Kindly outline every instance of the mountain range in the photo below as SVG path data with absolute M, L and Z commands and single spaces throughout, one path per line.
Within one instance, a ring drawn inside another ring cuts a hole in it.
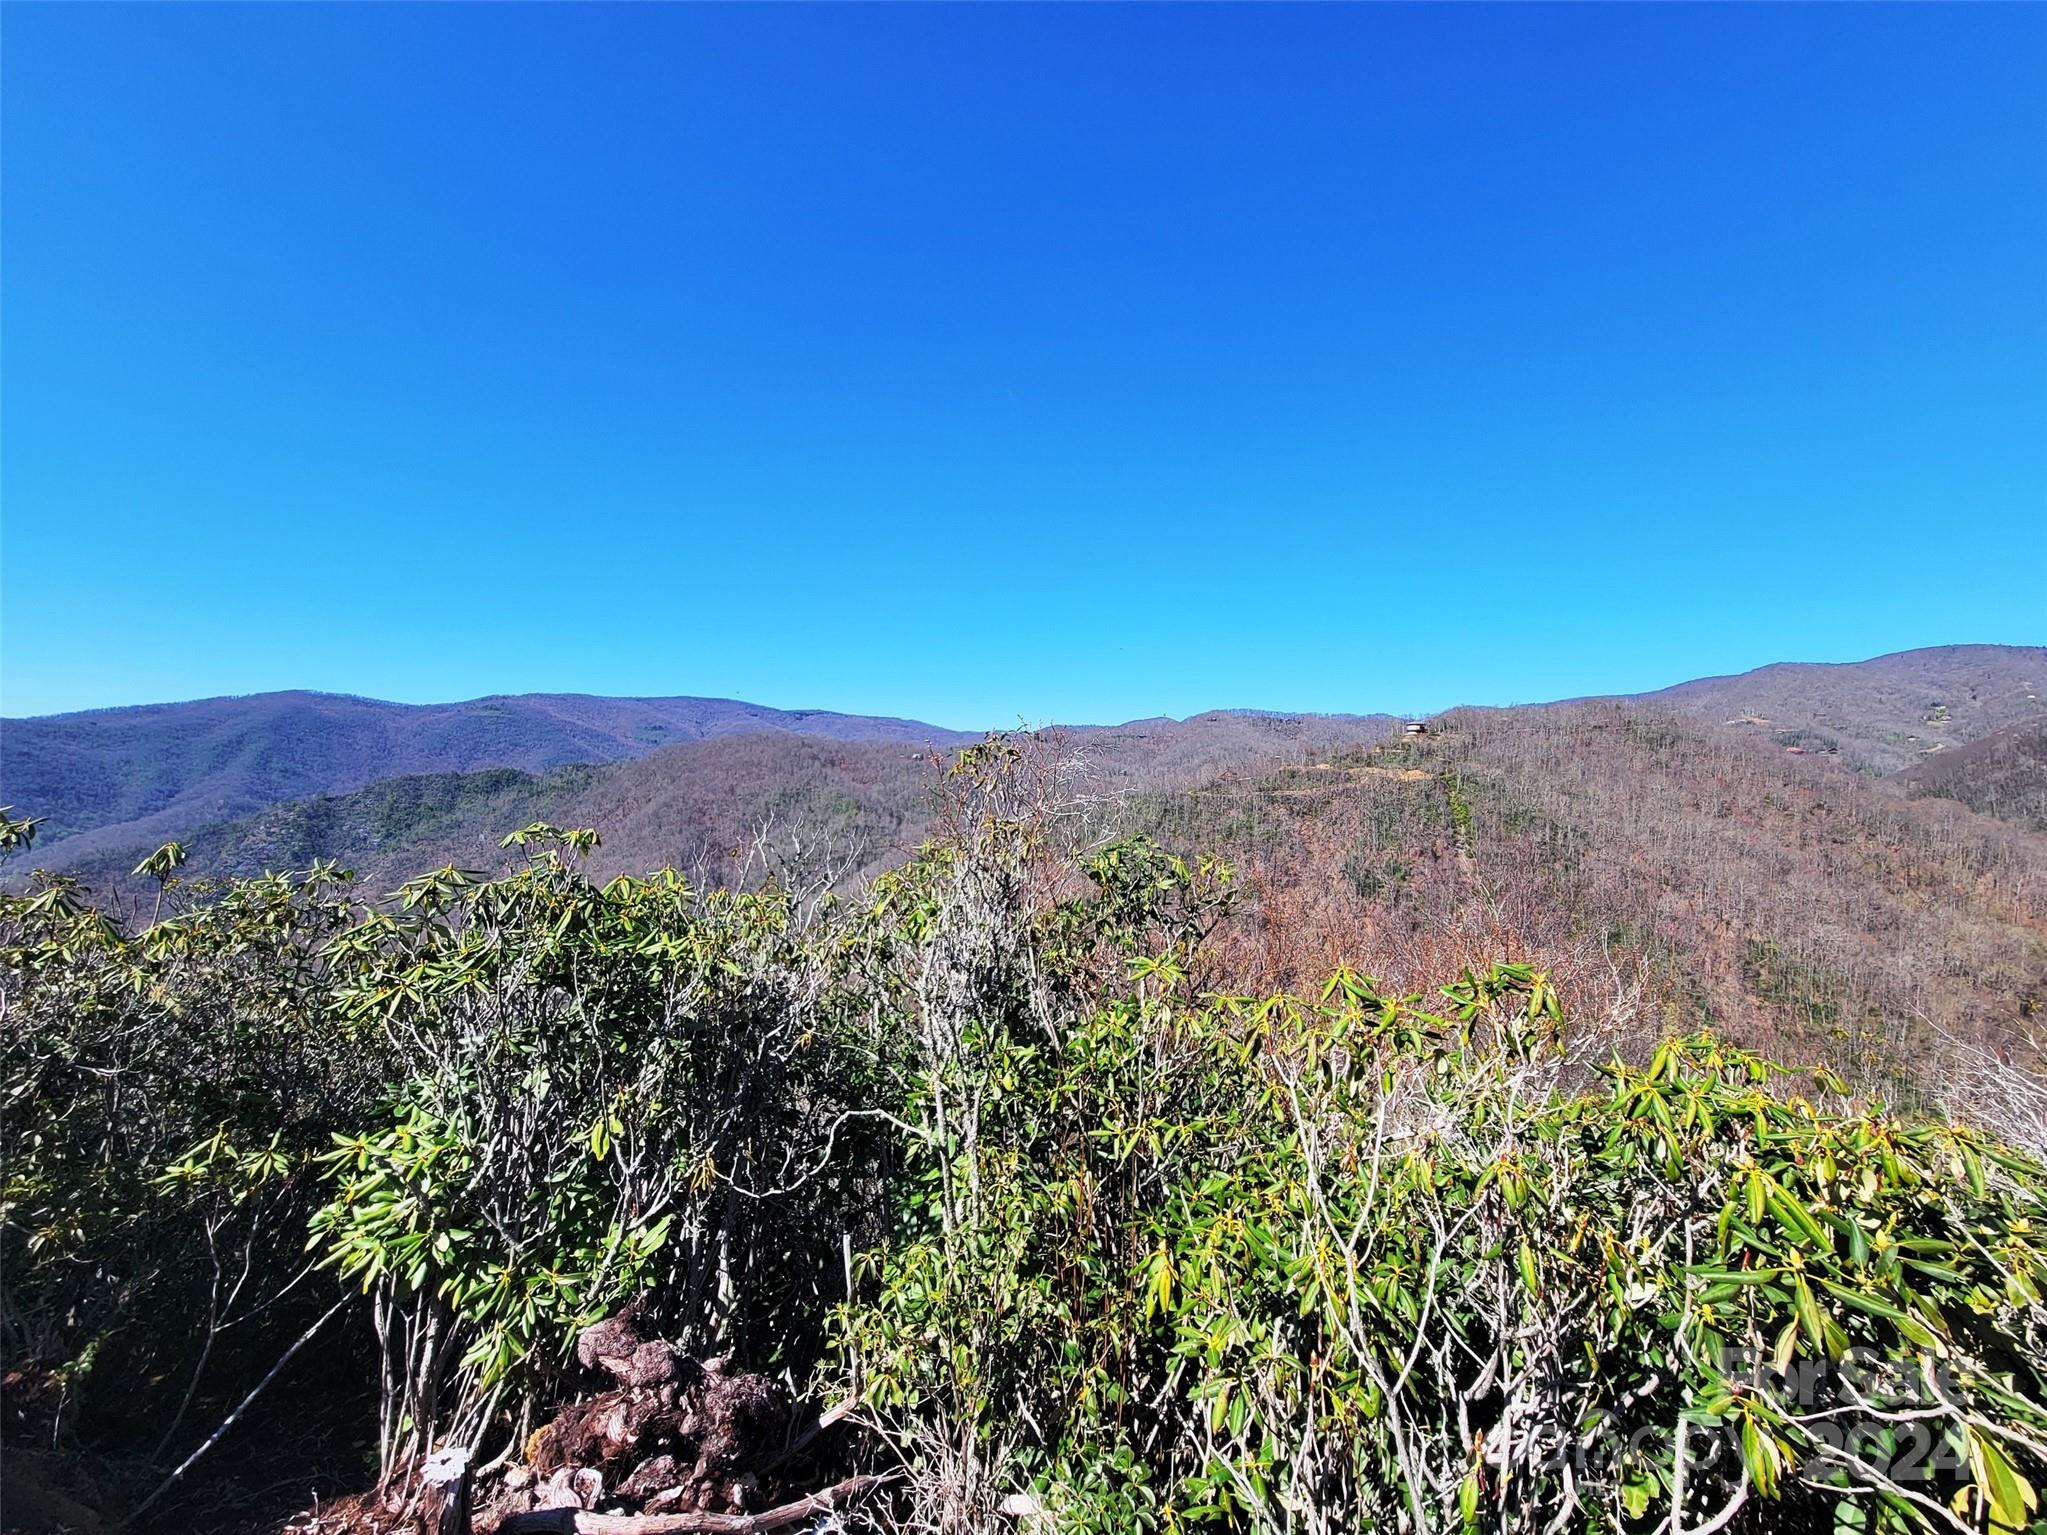
M 536 773 L 573 764 L 601 764 L 636 758 L 677 743 L 774 730 L 829 740 L 946 745 L 973 737 L 919 722 L 816 711 L 783 711 L 735 701 L 686 697 L 630 699 L 564 694 L 501 696 L 443 705 L 409 705 L 341 695 L 294 691 L 72 713 L 0 722 L 0 793 L 45 817 L 43 847 L 74 842 L 73 857 L 177 836 L 197 826 L 309 795 L 342 793 L 401 775 L 511 768 Z
M 188 844 L 195 873 L 251 873 L 336 857 L 372 883 L 434 864 L 493 865 L 504 832 L 537 819 L 601 829 L 604 872 L 636 872 L 667 863 L 720 879 L 765 846 L 829 847 L 863 873 L 895 861 L 925 833 L 933 756 L 979 736 L 922 722 L 687 697 L 633 699 L 564 694 L 498 696 L 445 705 L 409 705 L 320 693 L 288 692 L 0 721 L 0 799 L 43 818 L 35 862 L 112 886 L 153 847 L 174 837 Z M 1766 750 L 1821 757 L 1849 777 L 1881 781 L 1887 794 L 1947 797 L 2037 831 L 2041 819 L 2039 734 L 2047 722 L 2047 647 L 1967 645 L 1917 650 L 1846 664 L 1786 663 L 1606 701 L 1638 714 L 1688 719 Z M 1383 741 L 1400 725 L 1391 715 L 1289 715 L 1243 710 L 1104 726 L 1062 726 L 1104 795 L 1159 795 L 1285 768 Z
M 1634 702 L 1720 721 L 1766 734 L 1780 743 L 1839 753 L 1850 766 L 1866 772 L 1887 773 L 2017 723 L 2047 714 L 2047 648 L 1959 644 L 1901 652 L 1858 663 L 1778 663 L 1738 675 L 1699 679 L 1635 697 Z
M 1511 957 L 1543 965 L 1575 1006 L 1658 1033 L 1701 1023 L 1771 1050 L 1835 1063 L 1862 1089 L 1905 1099 L 1928 1090 L 1957 1049 L 2038 1058 L 2047 979 L 2047 647 L 1951 646 L 1842 665 L 1785 664 L 1629 696 L 1441 712 L 1413 733 L 1392 715 L 1289 715 L 1243 710 L 1041 731 L 1091 838 L 1143 833 L 1186 855 L 1219 854 L 1237 868 L 1238 906 L 1213 941 L 1238 989 L 1307 988 L 1344 963 L 1402 985 Z M 156 893 L 131 870 L 166 839 L 186 844 L 184 879 L 248 875 L 337 859 L 372 897 L 431 867 L 504 870 L 525 854 L 500 847 L 507 832 L 537 821 L 600 831 L 586 868 L 597 879 L 672 865 L 700 885 L 821 876 L 845 888 L 905 858 L 934 828 L 949 753 L 977 736 L 911 720 L 770 709 L 722 700 L 529 695 L 423 707 L 298 692 L 11 721 L 0 727 L 0 801 L 46 819 L 32 854 L 0 869 L 16 885 L 36 866 L 80 879 L 119 917 L 150 912 Z

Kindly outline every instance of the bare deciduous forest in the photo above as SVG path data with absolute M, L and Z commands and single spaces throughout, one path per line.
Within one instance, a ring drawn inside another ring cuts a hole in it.
M 1939 799 L 1904 800 L 1881 784 L 1758 739 L 1627 705 L 1585 704 L 1537 710 L 1453 712 L 1424 736 L 1147 801 L 1137 819 L 1168 844 L 1231 850 L 1253 897 L 1232 940 L 1245 987 L 1299 986 L 1336 963 L 1367 963 L 1404 984 L 1496 956 L 1540 962 L 1585 1007 L 1629 1009 L 1651 1035 L 1682 1019 L 1704 1022 L 1750 1044 L 1828 1061 L 1865 1089 L 1909 1101 L 1943 1078 L 1949 1050 L 2025 1052 L 2047 995 L 2047 848 L 2038 836 Z

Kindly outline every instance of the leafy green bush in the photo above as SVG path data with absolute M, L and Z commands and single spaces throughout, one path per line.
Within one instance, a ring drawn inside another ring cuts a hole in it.
M 389 1381 L 382 1432 L 386 1464 L 403 1464 L 444 1436 L 472 1445 L 493 1436 L 508 1416 L 522 1438 L 537 1400 L 558 1386 L 574 1334 L 646 1292 L 658 1298 L 663 1334 L 705 1354 L 740 1349 L 753 1361 L 810 1366 L 820 1315 L 814 1275 L 838 1267 L 840 1227 L 827 1212 L 848 1202 L 838 1165 L 792 1184 L 791 1150 L 824 1141 L 812 1120 L 842 1098 L 852 1062 L 814 1007 L 820 960 L 793 932 L 787 892 L 699 895 L 673 875 L 597 886 L 578 875 L 557 846 L 588 837 L 535 826 L 516 836 L 537 849 L 527 870 L 492 882 L 444 869 L 404 886 L 395 913 L 373 913 L 333 945 L 341 1013 L 383 1036 L 395 1065 L 387 1122 L 342 1133 L 321 1159 L 335 1195 L 310 1221 L 324 1261 L 371 1295 Z
M 245 1385 L 250 1356 L 214 1345 L 226 1330 L 262 1311 L 265 1325 L 288 1336 L 320 1308 L 294 1281 L 304 1271 L 304 1222 L 323 1197 L 308 1165 L 332 1126 L 377 1097 L 384 1067 L 379 1052 L 332 1009 L 324 947 L 357 916 L 346 883 L 330 868 L 236 883 L 132 936 L 117 929 L 69 881 L 48 880 L 0 900 L 0 1080 L 4 1085 L 6 1156 L 0 1183 L 0 1332 L 8 1357 L 53 1367 L 62 1421 L 85 1421 L 119 1443 L 168 1445 L 196 1398 Z M 7 821 L 15 847 L 25 845 L 33 827 Z M 168 851 L 157 860 L 165 877 L 177 859 Z

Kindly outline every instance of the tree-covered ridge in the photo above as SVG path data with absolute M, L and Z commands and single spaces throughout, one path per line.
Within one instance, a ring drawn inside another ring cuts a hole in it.
M 525 694 L 419 706 L 315 692 L 283 692 L 8 720 L 0 734 L 0 774 L 12 799 L 38 807 L 46 849 L 78 837 L 72 857 L 90 857 L 189 832 L 203 822 L 239 817 L 285 801 L 348 792 L 391 777 L 514 769 L 537 774 L 568 765 L 629 761 L 671 744 L 768 731 L 786 731 L 824 740 L 879 741 L 926 747 L 964 742 L 972 736 L 918 721 L 811 710 L 781 710 L 734 700 L 697 698 L 613 698 L 574 694 Z
M 2047 719 L 2037 719 L 2002 730 L 1926 759 L 1899 775 L 1900 783 L 1909 794 L 1935 796 L 1955 800 L 1983 813 L 2047 834 Z
M 1911 803 L 1814 755 L 1798 755 L 1695 721 L 1607 702 L 1529 710 L 1457 711 L 1432 722 L 1429 734 L 1299 765 L 1263 778 L 1220 781 L 1134 803 L 1128 825 L 1175 847 L 1222 851 L 1239 864 L 1247 894 L 1227 939 L 1242 989 L 1308 988 L 1338 962 L 1371 969 L 1401 988 L 1425 987 L 1443 973 L 1501 956 L 1535 963 L 1609 1010 L 1625 1004 L 1655 1033 L 1705 1025 L 1754 1048 L 1827 1063 L 1858 1087 L 1896 1098 L 1948 1093 L 1964 1080 L 1994 1087 L 1995 1059 L 2036 1060 L 2047 976 L 2047 838 L 1931 798 Z
M 499 847 L 505 826 L 535 821 L 604 827 L 605 840 L 589 866 L 602 876 L 673 866 L 703 884 L 735 884 L 758 872 L 761 833 L 768 831 L 770 850 L 831 845 L 853 883 L 907 860 L 930 830 L 931 743 L 900 739 L 836 740 L 821 734 L 757 729 L 677 742 L 629 759 L 572 765 L 536 772 L 506 768 L 383 777 L 347 792 L 296 798 L 227 819 L 199 818 L 125 840 L 110 833 L 38 846 L 51 868 L 86 878 L 105 897 L 133 894 L 132 866 L 169 833 L 190 847 L 194 866 L 214 875 L 252 875 L 322 859 L 337 860 L 372 884 L 398 883 L 418 868 L 443 863 L 500 871 L 516 865 Z M 1396 728 L 1390 719 L 1219 714 L 1058 733 L 1085 742 L 1098 791 L 1185 786 L 1224 771 L 1261 772 L 1309 752 L 1370 744 Z
M 817 759 L 838 746 L 856 800 L 920 780 L 902 764 L 917 752 L 962 745 L 973 736 L 912 720 L 769 708 L 734 700 L 529 694 L 423 706 L 298 691 L 0 721 L 0 777 L 12 801 L 37 807 L 50 866 L 91 876 L 102 890 L 166 837 L 205 844 L 213 872 L 257 873 L 280 864 L 263 860 L 294 845 L 397 880 L 423 863 L 455 857 L 473 867 L 513 818 L 495 799 L 509 769 L 530 776 L 523 791 L 556 823 L 604 825 L 614 873 L 699 863 L 707 824 L 713 849 L 732 845 L 724 811 L 742 790 L 815 776 Z M 1613 701 L 1644 717 L 1672 716 L 1766 749 L 1798 748 L 1859 774 L 1894 773 L 2012 726 L 2047 719 L 2047 648 L 1979 645 L 1937 647 L 1842 664 L 1780 664 Z M 1148 719 L 1107 727 L 1067 725 L 1122 782 L 1183 790 L 1223 772 L 1258 772 L 1322 751 L 1373 742 L 1398 727 L 1392 716 L 1220 710 L 1182 720 Z M 427 780 L 434 794 L 466 806 L 447 819 L 387 822 L 366 812 L 376 801 L 417 797 L 420 787 L 402 780 Z M 2007 792 L 1966 802 L 2025 823 L 2027 802 Z M 685 801 L 651 816 L 634 802 L 649 796 Z M 561 780 L 554 771 L 572 764 L 589 771 Z
M 1669 709 L 1755 731 L 1783 744 L 1836 753 L 1856 771 L 1885 774 L 2047 712 L 2047 646 L 1949 645 L 1906 651 L 1855 663 L 1777 663 L 1735 676 L 1700 679 L 1639 696 L 1636 702 L 1652 708 Z
M 356 1383 L 364 1438 L 399 1486 L 422 1451 L 460 1442 L 488 1466 L 521 1462 L 544 1410 L 581 1386 L 577 1334 L 628 1308 L 689 1350 L 780 1375 L 813 1404 L 854 1404 L 811 1468 L 895 1478 L 849 1516 L 883 1529 L 992 1530 L 1043 1517 L 1064 1528 L 1429 1529 L 2028 1528 L 2047 1469 L 2047 1169 L 1988 1130 L 1855 1099 L 1831 1072 L 1787 1072 L 1680 1019 L 1655 1040 L 1529 964 L 1462 967 L 1424 987 L 1383 985 L 1347 968 L 1307 992 L 1243 995 L 1229 981 L 1239 872 L 1137 839 L 1102 843 L 1065 764 L 1031 741 L 994 740 L 955 761 L 924 852 L 850 897 L 817 885 L 701 892 L 674 874 L 596 883 L 579 871 L 595 837 L 535 824 L 511 838 L 528 862 L 502 879 L 440 869 L 370 902 L 334 871 L 172 888 L 157 921 L 124 932 L 62 880 L 0 898 L 0 971 L 9 1152 L 0 1207 L 5 1341 L 17 1378 L 44 1381 L 60 1444 L 147 1446 L 116 1490 L 132 1507 L 270 1375 Z M 227 1464 L 241 1427 L 162 1495 L 175 1502 Z

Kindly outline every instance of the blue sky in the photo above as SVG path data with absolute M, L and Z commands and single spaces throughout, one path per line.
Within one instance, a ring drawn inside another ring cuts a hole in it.
M 420 701 L 529 690 L 733 696 L 972 725 L 1258 707 L 1363 711 L 1643 688 L 1780 659 L 1848 659 L 1927 643 L 2047 641 L 2041 566 L 2047 499 L 2047 7 L 113 7 L 16 4 L 5 11 L 0 707 L 10 714 L 301 686 Z

